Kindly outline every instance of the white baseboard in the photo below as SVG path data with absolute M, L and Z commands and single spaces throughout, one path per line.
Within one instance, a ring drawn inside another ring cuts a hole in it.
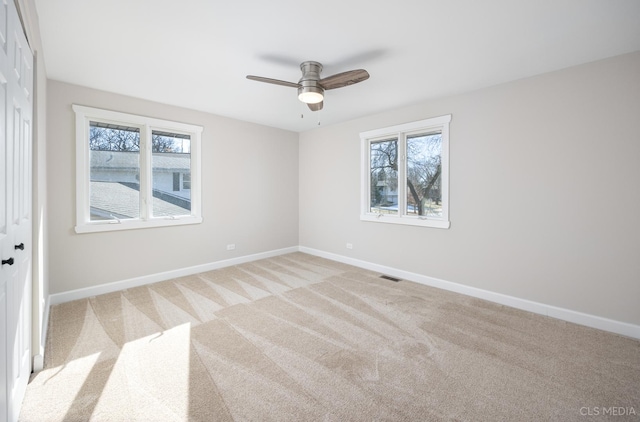
M 102 294 L 109 293 L 148 284 L 199 273 L 240 264 L 299 251 L 299 248 L 297 246 L 275 250 L 204 264 L 138 277 L 65 292 L 53 294 L 49 295 L 49 302 L 50 306 L 75 300 L 82 299 Z
M 482 299 L 496 303 L 542 315 L 618 334 L 640 340 L 640 325 L 633 324 L 609 319 L 572 310 L 549 305 L 485 290 L 423 275 L 348 257 L 306 247 L 300 246 L 298 251 L 344 263 L 426 285 Z

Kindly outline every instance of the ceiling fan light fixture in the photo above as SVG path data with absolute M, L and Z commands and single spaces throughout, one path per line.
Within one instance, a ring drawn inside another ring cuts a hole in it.
M 301 63 L 300 68 L 302 72 L 302 78 L 296 83 L 275 79 L 252 75 L 246 75 L 247 79 L 278 85 L 298 88 L 298 99 L 302 102 L 306 104 L 311 111 L 318 111 L 323 109 L 325 90 L 330 90 L 347 86 L 364 81 L 369 78 L 368 72 L 363 69 L 359 69 L 343 72 L 325 78 L 321 78 L 322 64 L 314 61 L 306 61 Z
M 310 86 L 300 87 L 298 90 L 298 99 L 303 102 L 307 104 L 316 104 L 322 102 L 324 97 L 323 94 L 323 89 L 321 88 Z

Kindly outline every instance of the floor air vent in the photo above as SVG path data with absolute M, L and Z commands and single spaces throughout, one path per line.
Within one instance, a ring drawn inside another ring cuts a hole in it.
M 381 275 L 380 278 L 381 278 L 395 282 L 397 282 L 401 281 L 401 279 L 386 275 Z

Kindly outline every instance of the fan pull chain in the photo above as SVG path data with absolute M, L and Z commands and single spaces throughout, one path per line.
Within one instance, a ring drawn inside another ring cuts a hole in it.
M 320 126 L 321 124 L 320 113 L 318 112 L 317 111 L 318 119 L 317 125 Z M 304 119 L 304 113 L 301 113 L 300 116 L 301 119 Z

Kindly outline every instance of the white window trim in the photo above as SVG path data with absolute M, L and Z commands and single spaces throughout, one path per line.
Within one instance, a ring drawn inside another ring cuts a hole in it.
M 86 233 L 194 224 L 202 223 L 201 202 L 201 135 L 204 127 L 189 124 L 118 112 L 73 104 L 72 108 L 76 115 L 76 224 L 75 229 L 76 233 Z M 141 217 L 137 219 L 97 221 L 90 221 L 90 167 L 89 128 L 90 120 L 108 121 L 140 128 L 141 147 L 140 152 L 140 185 Z M 190 152 L 191 156 L 191 215 L 176 216 L 150 217 L 148 207 L 142 205 L 146 203 L 151 203 L 153 190 L 145 188 L 151 184 L 151 136 L 152 130 L 159 130 L 187 134 L 191 136 Z
M 360 220 L 367 221 L 448 229 L 450 225 L 449 216 L 449 124 L 451 120 L 451 115 L 437 117 L 373 130 L 360 133 L 361 145 L 361 207 Z M 424 132 L 428 132 L 433 130 L 438 130 L 442 132 L 441 171 L 442 217 L 437 217 L 414 216 L 403 214 L 406 209 L 406 174 L 405 141 L 407 135 Z M 401 164 L 398 169 L 398 215 L 370 213 L 370 146 L 371 142 L 397 137 L 399 146 L 399 159 Z

